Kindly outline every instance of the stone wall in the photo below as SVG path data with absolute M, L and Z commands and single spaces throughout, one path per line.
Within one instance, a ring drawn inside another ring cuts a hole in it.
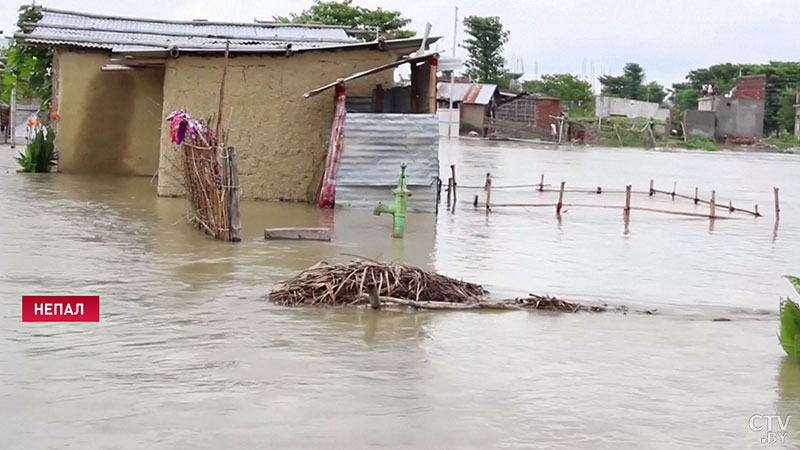
M 710 138 L 715 138 L 716 118 L 715 113 L 712 111 L 688 110 L 684 112 L 684 119 L 683 126 L 684 132 L 687 138 L 698 136 Z
M 670 109 L 662 108 L 656 103 L 606 96 L 596 96 L 595 101 L 595 112 L 597 117 L 620 116 L 632 118 L 651 118 L 660 121 L 666 121 L 670 116 Z
M 716 118 L 717 118 L 716 137 L 722 137 L 726 136 L 735 137 L 755 137 L 759 138 L 763 136 L 764 115 L 765 101 L 758 99 L 745 99 L 719 98 L 715 106 Z

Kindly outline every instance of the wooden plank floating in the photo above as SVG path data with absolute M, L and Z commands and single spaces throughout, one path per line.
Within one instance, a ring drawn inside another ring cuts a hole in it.
M 269 228 L 264 230 L 264 238 L 267 240 L 301 240 L 324 241 L 331 241 L 331 228 L 292 227 L 290 228 Z

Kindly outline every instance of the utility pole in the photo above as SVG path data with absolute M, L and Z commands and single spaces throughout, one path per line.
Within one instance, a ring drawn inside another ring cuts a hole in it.
M 452 137 L 453 108 L 453 100 L 455 76 L 455 69 L 451 70 L 450 89 L 449 96 L 448 129 L 448 140 Z M 458 15 L 458 8 L 459 7 L 455 6 L 453 36 L 453 42 L 452 55 L 454 59 L 456 57 L 457 41 Z

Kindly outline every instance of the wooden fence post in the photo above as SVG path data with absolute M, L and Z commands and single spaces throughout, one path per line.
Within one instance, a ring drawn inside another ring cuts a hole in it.
M 699 204 L 699 199 L 698 194 L 699 188 L 697 187 L 695 187 L 695 191 L 694 200 L 695 205 Z
M 630 217 L 631 205 L 632 189 L 632 185 L 627 185 L 626 188 L 626 194 L 625 201 L 624 214 L 626 217 Z
M 654 186 L 654 181 L 652 178 L 650 181 L 649 194 L 649 196 L 653 197 L 655 193 Z
M 540 182 L 538 191 L 542 192 L 544 188 L 544 181 L 545 175 L 543 174 L 541 174 Z
M 556 206 L 556 212 L 557 216 L 560 216 L 563 205 L 564 192 L 565 188 L 565 183 L 563 180 L 560 185 L 559 196 L 558 202 Z
M 452 185 L 453 181 L 451 177 L 449 179 L 448 177 L 447 196 L 447 207 L 449 208 L 451 205 Z
M 456 190 L 457 185 L 456 178 L 455 166 L 454 164 L 450 166 L 451 170 L 452 184 L 452 188 L 453 204 L 455 205 L 457 202 L 457 193 L 456 195 L 457 188 Z
M 675 199 L 676 193 L 677 182 L 675 181 L 673 185 L 673 189 L 671 195 L 673 200 Z
M 491 211 L 491 195 L 492 183 L 491 174 L 487 172 L 485 185 L 486 195 L 486 209 L 487 213 Z
M 715 213 L 716 203 L 715 205 L 716 195 L 716 191 L 712 190 L 711 194 L 710 209 L 710 218 L 713 219 L 716 217 Z
M 779 193 L 779 189 L 778 187 L 774 187 L 774 194 L 775 212 L 775 216 L 776 220 L 779 220 L 780 216 L 780 212 Z
M 233 242 L 241 242 L 241 231 L 242 227 L 240 213 L 240 201 L 241 191 L 238 170 L 238 163 L 235 148 L 231 146 L 227 148 L 228 158 L 228 164 L 229 174 L 228 178 L 230 202 L 229 204 L 230 210 L 230 240 Z

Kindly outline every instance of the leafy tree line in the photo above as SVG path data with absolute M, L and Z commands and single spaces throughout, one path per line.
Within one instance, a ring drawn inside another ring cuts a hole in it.
M 662 103 L 668 95 L 663 86 L 654 81 L 645 84 L 646 80 L 645 71 L 639 64 L 633 63 L 627 63 L 623 69 L 623 74 L 618 76 L 604 75 L 600 76 L 598 80 L 602 87 L 603 94 L 631 99 L 658 103 Z
M 412 21 L 406 18 L 399 11 L 385 10 L 381 8 L 371 9 L 353 5 L 353 0 L 331 1 L 315 0 L 313 4 L 299 13 L 292 13 L 288 16 L 273 16 L 274 20 L 286 23 L 319 23 L 329 25 L 337 25 L 346 26 L 356 30 L 371 31 L 376 31 L 381 35 L 387 34 L 397 38 L 407 38 L 415 36 L 415 32 L 404 28 Z M 361 36 L 365 40 L 371 40 L 376 38 L 375 34 L 365 33 Z

